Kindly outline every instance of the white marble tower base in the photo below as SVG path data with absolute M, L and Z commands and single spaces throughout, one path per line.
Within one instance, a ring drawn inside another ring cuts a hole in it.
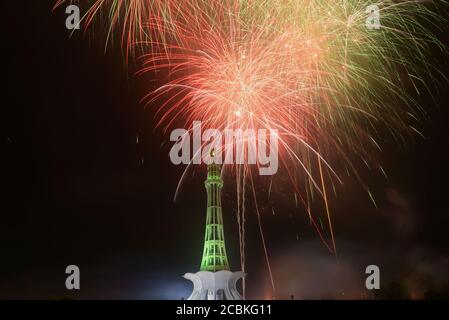
M 185 273 L 184 278 L 192 281 L 194 286 L 193 291 L 188 300 L 242 300 L 242 297 L 236 287 L 237 281 L 246 275 L 242 272 L 233 272 L 225 270 L 216 272 L 204 271 L 200 271 L 196 273 Z

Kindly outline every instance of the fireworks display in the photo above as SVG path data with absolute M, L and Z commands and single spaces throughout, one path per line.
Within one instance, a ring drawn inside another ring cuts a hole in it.
M 383 170 L 372 154 L 382 146 L 377 141 L 381 127 L 401 144 L 405 135 L 418 131 L 414 126 L 422 116 L 422 111 L 410 93 L 427 87 L 421 76 L 435 71 L 429 58 L 429 47 L 443 47 L 429 27 L 442 25 L 439 13 L 445 1 L 435 1 L 301 0 L 93 0 L 76 1 L 84 10 L 83 25 L 106 33 L 107 42 L 119 42 L 126 55 L 126 63 L 131 56 L 140 64 L 138 74 L 160 72 L 165 75 L 161 80 L 162 84 L 143 98 L 144 103 L 158 102 L 157 125 L 169 129 L 181 121 L 185 128 L 191 128 L 193 121 L 200 121 L 207 128 L 277 129 L 279 136 L 279 166 L 289 177 L 296 196 L 308 209 L 314 198 L 324 199 L 329 230 L 327 237 L 317 225 L 314 214 L 309 211 L 310 220 L 331 252 L 337 254 L 325 185 L 342 183 L 342 179 L 331 161 L 336 159 L 347 173 L 358 177 L 352 158 L 362 159 L 368 167 Z M 242 271 L 244 266 L 245 195 L 250 189 L 260 223 L 252 166 L 232 166 L 237 181 L 238 215 L 241 239 Z M 60 0 L 57 5 L 69 2 Z

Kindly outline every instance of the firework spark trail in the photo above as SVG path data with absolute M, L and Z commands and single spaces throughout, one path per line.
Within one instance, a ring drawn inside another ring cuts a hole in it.
M 324 182 L 322 167 L 320 158 L 318 158 L 317 161 L 318 163 L 321 180 L 321 184 L 323 193 L 323 197 L 325 205 L 326 212 L 328 220 L 329 230 L 331 237 L 333 249 L 335 256 L 338 260 L 338 256 L 337 252 L 335 239 L 330 212 L 329 206 L 328 204 L 328 200 L 325 183 Z
M 242 244 L 242 262 L 241 264 L 242 272 L 246 273 L 246 240 L 245 242 L 246 236 L 246 226 L 245 228 L 246 222 L 246 181 L 245 181 L 247 174 L 246 169 L 247 171 L 247 167 L 243 167 L 242 184 L 242 216 L 241 214 L 242 220 L 241 238 Z M 246 296 L 246 277 L 242 280 L 243 297 L 245 300 Z M 238 170 L 242 170 L 241 168 Z
M 274 129 L 278 130 L 280 162 L 307 211 L 310 221 L 329 250 L 337 254 L 325 184 L 325 180 L 332 185 L 342 182 L 332 164 L 342 162 L 338 165 L 361 181 L 352 158 L 360 158 L 368 167 L 380 167 L 372 154 L 381 149 L 377 139 L 380 128 L 384 128 L 401 144 L 404 134 L 420 133 L 412 124 L 421 118 L 423 111 L 408 92 L 408 88 L 428 88 L 420 76 L 435 71 L 428 58 L 429 46 L 444 47 L 426 26 L 444 26 L 439 4 L 446 5 L 446 1 L 399 1 L 386 0 L 379 3 L 381 22 L 381 30 L 369 30 L 365 23 L 368 17 L 367 8 L 373 2 L 368 0 L 319 0 L 313 1 L 279 0 L 209 0 L 164 1 L 160 0 L 86 0 L 88 12 L 84 19 L 88 26 L 92 24 L 95 16 L 107 20 L 109 37 L 115 31 L 119 30 L 122 48 L 131 52 L 136 44 L 140 47 L 142 67 L 137 74 L 157 72 L 164 74 L 163 84 L 142 99 L 147 104 L 161 101 L 157 113 L 157 125 L 169 130 L 175 123 L 182 122 L 185 128 L 191 128 L 193 121 L 201 121 L 205 128 Z M 244 256 L 244 207 L 246 177 L 252 178 L 250 165 L 243 168 L 234 167 L 237 184 L 240 249 Z M 310 209 L 316 193 L 324 201 L 332 246 L 327 244 Z M 260 221 L 261 217 L 256 203 L 256 209 L 268 267 L 269 261 Z M 306 196 L 302 197 L 298 181 L 304 181 Z
M 258 205 L 258 202 L 255 190 L 255 187 L 253 179 L 251 172 L 250 171 L 248 175 L 251 181 L 251 186 L 254 202 L 256 214 L 257 214 L 259 230 L 261 237 L 262 244 L 264 251 L 265 258 L 271 283 L 273 291 L 273 294 L 275 294 L 276 290 L 271 266 L 267 248 L 263 230 L 261 217 Z
M 241 270 L 245 273 L 246 266 L 245 259 L 246 256 L 245 251 L 245 185 L 243 180 L 242 182 L 242 177 L 244 180 L 244 175 L 242 175 L 242 167 L 240 166 L 236 168 L 236 185 L 237 207 L 237 219 L 239 230 L 239 245 Z M 245 276 L 242 280 L 243 297 L 245 300 L 246 286 L 246 281 Z
M 169 28 L 170 22 L 169 17 L 181 14 L 182 7 L 176 1 L 154 0 L 58 0 L 55 4 L 54 8 L 58 8 L 64 4 L 73 3 L 81 7 L 84 13 L 82 20 L 83 24 L 86 29 L 97 27 L 94 33 L 104 33 L 106 37 L 106 48 L 109 43 L 114 43 L 117 38 L 125 54 L 125 62 L 128 63 L 130 55 L 135 56 L 137 48 L 141 54 L 149 48 L 142 48 L 142 44 L 152 40 L 160 40 L 164 39 L 164 34 L 156 31 Z M 147 22 L 151 19 L 158 20 L 158 26 L 155 32 L 148 28 Z M 99 24 L 94 24 L 97 19 Z

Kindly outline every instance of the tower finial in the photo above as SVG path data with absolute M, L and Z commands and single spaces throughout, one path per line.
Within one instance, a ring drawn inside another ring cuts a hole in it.
M 216 153 L 215 148 L 211 148 L 209 155 L 210 157 L 210 164 L 216 164 L 215 159 Z

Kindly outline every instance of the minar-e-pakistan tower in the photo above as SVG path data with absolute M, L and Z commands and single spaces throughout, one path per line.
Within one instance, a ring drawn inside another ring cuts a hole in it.
M 217 164 L 213 163 L 208 166 L 208 172 L 205 184 L 207 192 L 207 212 L 205 236 L 203 255 L 201 263 L 200 271 L 195 273 L 186 273 L 183 277 L 193 282 L 194 286 L 193 291 L 188 300 L 241 300 L 242 298 L 236 287 L 237 281 L 244 276 L 244 272 L 231 272 L 229 266 L 226 250 L 225 243 L 221 202 L 221 190 L 223 186 L 223 182 L 221 178 L 221 167 Z M 211 153 L 211 158 L 215 157 L 213 149 Z

